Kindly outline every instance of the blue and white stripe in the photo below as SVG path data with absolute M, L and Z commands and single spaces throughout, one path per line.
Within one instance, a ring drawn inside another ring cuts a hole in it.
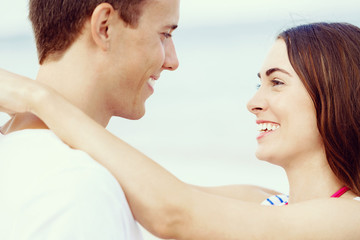
M 262 202 L 261 205 L 274 206 L 280 206 L 284 205 L 288 203 L 289 197 L 288 195 L 273 195 Z
M 262 202 L 261 205 L 272 206 L 282 206 L 287 204 L 289 199 L 289 196 L 287 195 L 273 195 Z M 354 200 L 360 201 L 360 197 L 355 197 Z

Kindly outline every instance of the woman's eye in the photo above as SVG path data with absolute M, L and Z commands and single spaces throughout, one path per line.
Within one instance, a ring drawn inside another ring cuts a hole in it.
M 277 86 L 285 84 L 281 81 L 277 79 L 273 79 L 272 81 L 271 79 L 272 86 Z
M 268 81 L 266 85 L 266 86 L 273 87 L 284 85 L 284 82 L 278 79 L 273 79 L 269 81 Z M 260 83 L 256 85 L 256 89 L 259 90 L 261 88 L 262 84 L 263 83 Z

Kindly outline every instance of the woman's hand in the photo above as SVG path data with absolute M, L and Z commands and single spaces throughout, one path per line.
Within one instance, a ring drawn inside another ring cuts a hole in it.
M 40 83 L 23 76 L 22 76 L 0 69 L 0 111 L 4 112 L 10 115 L 17 113 L 24 112 L 31 112 L 37 101 L 41 99 L 44 94 L 48 94 L 50 90 L 44 85 Z

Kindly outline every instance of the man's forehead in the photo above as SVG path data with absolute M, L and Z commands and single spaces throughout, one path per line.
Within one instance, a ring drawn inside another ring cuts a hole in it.
M 143 16 L 146 15 L 151 16 L 151 18 L 155 20 L 156 18 L 159 22 L 161 20 L 163 26 L 161 27 L 166 28 L 172 30 L 176 29 L 178 27 L 180 2 L 179 0 L 148 0 L 143 10 Z
M 146 2 L 145 9 L 155 9 L 159 11 L 159 12 L 162 11 L 166 12 L 170 11 L 171 13 L 175 13 L 175 12 L 179 13 L 180 4 L 180 0 L 147 0 Z

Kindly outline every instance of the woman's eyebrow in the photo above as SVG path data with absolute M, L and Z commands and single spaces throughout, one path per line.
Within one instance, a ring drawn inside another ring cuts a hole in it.
M 269 69 L 265 72 L 267 77 L 268 76 L 269 76 L 273 73 L 278 71 L 288 75 L 291 77 L 292 75 L 288 72 L 285 70 L 281 68 L 271 68 Z M 260 78 L 261 78 L 261 74 L 259 73 L 256 75 Z

